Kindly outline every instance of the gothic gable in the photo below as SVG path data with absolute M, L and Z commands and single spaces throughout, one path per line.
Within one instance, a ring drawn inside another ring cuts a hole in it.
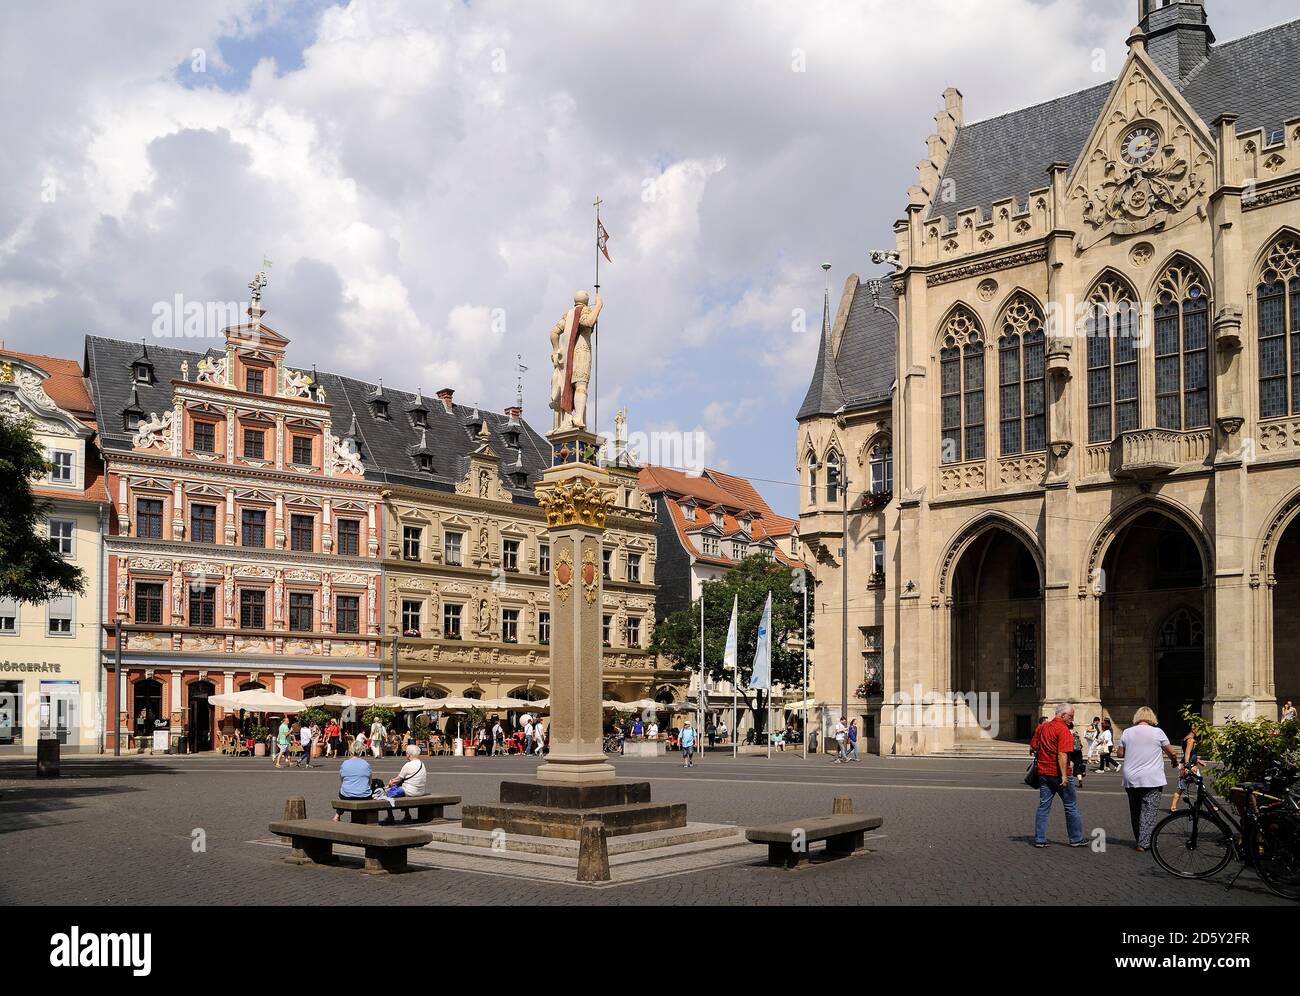
M 1067 182 L 1072 211 L 1078 210 L 1081 221 L 1076 249 L 1082 251 L 1106 239 L 1171 228 L 1193 218 L 1206 216 L 1208 196 L 1214 185 L 1214 141 L 1207 126 L 1151 60 L 1140 41 L 1134 40 L 1130 55 Z

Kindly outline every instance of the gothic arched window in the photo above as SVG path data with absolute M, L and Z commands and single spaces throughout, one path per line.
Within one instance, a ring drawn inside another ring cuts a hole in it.
M 1135 295 L 1130 287 L 1116 276 L 1108 276 L 1097 285 L 1090 296 L 1086 332 L 1087 342 L 1088 443 L 1108 442 L 1124 432 L 1138 428 L 1138 398 L 1137 339 L 1139 331 L 1138 309 Z
M 1259 350 L 1259 410 L 1261 418 L 1300 413 L 1300 241 L 1292 235 L 1278 241 L 1266 257 L 1257 291 Z
M 950 316 L 945 325 L 940 352 L 941 430 L 941 462 L 945 464 L 984 458 L 985 453 L 984 424 L 984 350 L 983 335 L 976 318 L 968 309 L 958 308 Z
M 893 470 L 892 443 L 888 436 L 878 439 L 872 446 L 868 453 L 869 461 L 870 489 L 873 494 L 893 493 Z
M 839 501 L 840 477 L 840 457 L 833 449 L 826 457 L 826 501 L 833 504 Z
M 805 462 L 808 468 L 808 478 L 809 488 L 808 495 L 809 505 L 817 505 L 818 497 L 817 491 L 818 487 L 818 473 L 817 475 L 818 464 L 814 454 L 809 452 L 806 458 Z
M 1201 428 L 1209 426 L 1208 383 L 1208 326 L 1209 304 L 1208 283 L 1199 269 L 1187 261 L 1178 259 L 1168 267 L 1157 283 L 1154 316 L 1155 371 L 1157 427 L 1177 430 Z
M 1038 305 L 1026 294 L 1017 294 L 1005 309 L 1000 324 L 1002 332 L 998 342 L 999 372 L 1000 443 L 1002 456 L 1045 450 L 1046 445 L 1044 374 L 1044 320 Z

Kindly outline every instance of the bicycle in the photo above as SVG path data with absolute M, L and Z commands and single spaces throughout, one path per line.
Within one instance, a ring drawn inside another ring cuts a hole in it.
M 1150 850 L 1159 866 L 1174 876 L 1189 879 L 1209 879 L 1223 870 L 1235 857 L 1242 865 L 1226 887 L 1230 889 L 1247 866 L 1253 867 L 1266 886 L 1277 895 L 1300 902 L 1300 809 L 1286 779 L 1275 771 L 1269 771 L 1262 782 L 1245 782 L 1233 789 L 1233 799 L 1240 823 L 1205 784 L 1203 775 L 1188 771 L 1187 780 L 1196 786 L 1195 798 L 1190 807 L 1166 816 L 1155 826 Z
M 604 737 L 603 744 L 603 751 L 607 754 L 617 754 L 621 753 L 622 747 L 622 737 L 616 734 L 611 734 Z

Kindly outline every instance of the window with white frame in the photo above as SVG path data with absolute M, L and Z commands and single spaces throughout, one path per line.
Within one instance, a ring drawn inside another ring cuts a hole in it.
M 718 556 L 720 551 L 720 542 L 718 537 L 705 534 L 702 538 L 702 547 L 705 556 Z
M 420 551 L 423 529 L 418 526 L 403 526 L 402 551 L 402 559 L 417 562 L 420 558 Z
M 443 632 L 445 637 L 452 639 L 459 639 L 462 634 L 462 605 L 453 603 L 444 603 L 443 610 Z
M 627 647 L 637 649 L 641 648 L 641 628 L 642 620 L 638 617 L 629 616 L 626 620 L 625 625 L 625 638 Z
M 517 608 L 502 608 L 501 613 L 501 623 L 502 641 L 506 643 L 519 643 L 518 629 L 520 612 Z
M 70 451 L 56 450 L 51 453 L 49 479 L 52 483 L 72 483 L 74 474 L 74 453 Z
M 538 642 L 543 645 L 549 645 L 550 641 L 551 629 L 550 612 L 542 609 L 538 614 Z
M 508 571 L 519 571 L 520 540 L 515 539 L 508 539 L 503 539 L 502 546 L 502 569 Z
M 449 531 L 444 534 L 444 562 L 450 566 L 462 566 L 463 533 Z
M 18 603 L 11 599 L 2 599 L 0 603 L 0 635 L 14 635 L 18 633 L 19 616 L 18 611 Z
M 60 636 L 72 636 L 74 617 L 74 598 L 70 595 L 62 595 L 49 599 L 47 606 L 47 631 L 49 635 Z
M 641 579 L 642 554 L 638 553 L 629 553 L 627 559 L 627 581 L 630 583 L 640 583 Z
M 403 636 L 421 637 L 421 625 L 422 603 L 418 600 L 403 600 L 401 608 L 401 626 Z
M 539 544 L 539 572 L 544 575 L 550 575 L 551 567 L 550 547 L 548 543 Z
M 74 554 L 75 520 L 51 519 L 48 522 L 48 542 L 52 551 L 66 558 L 71 558 Z

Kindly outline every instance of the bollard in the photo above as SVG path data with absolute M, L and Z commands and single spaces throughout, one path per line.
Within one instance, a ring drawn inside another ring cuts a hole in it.
M 60 745 L 58 740 L 54 738 L 38 739 L 37 750 L 37 778 L 55 778 L 60 777 Z
M 282 819 L 286 821 L 295 820 L 303 820 L 307 819 L 306 810 L 305 797 L 290 797 L 286 799 Z
M 853 801 L 851 797 L 845 796 L 834 797 L 832 815 L 851 815 L 854 811 Z
M 606 831 L 602 821 L 596 820 L 584 820 L 579 829 L 579 847 L 577 880 L 581 882 L 598 882 L 610 880 L 610 873 Z

